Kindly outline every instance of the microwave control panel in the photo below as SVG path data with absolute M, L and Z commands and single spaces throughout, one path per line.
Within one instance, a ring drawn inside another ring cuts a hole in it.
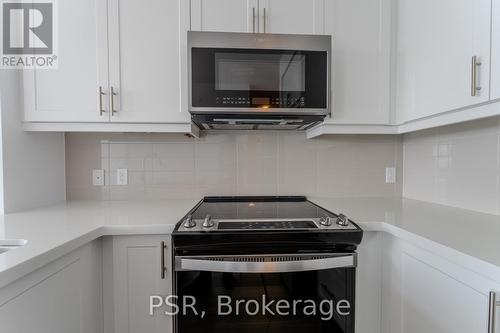
M 246 107 L 279 108 L 301 108 L 305 107 L 305 96 L 297 97 L 244 97 L 224 96 L 216 97 L 215 101 L 216 105 L 227 107 Z

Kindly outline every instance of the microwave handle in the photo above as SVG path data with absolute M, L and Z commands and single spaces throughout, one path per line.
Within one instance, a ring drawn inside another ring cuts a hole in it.
M 216 272 L 239 273 L 280 273 L 291 272 L 314 271 L 336 268 L 341 268 L 356 267 L 357 263 L 357 257 L 355 253 L 349 253 L 327 258 L 299 260 L 283 261 L 261 262 L 257 260 L 248 262 L 236 260 L 232 261 L 224 261 L 221 257 L 213 256 L 209 259 L 206 257 L 176 257 L 176 271 L 201 271 Z M 221 260 L 216 259 L 221 258 Z

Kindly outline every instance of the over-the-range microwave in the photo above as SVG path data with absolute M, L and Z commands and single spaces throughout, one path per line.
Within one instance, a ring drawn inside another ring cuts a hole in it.
M 321 122 L 330 111 L 331 36 L 323 35 L 302 35 L 210 32 L 194 32 L 188 32 L 189 108 L 194 123 L 203 130 L 218 129 L 235 129 L 304 130 Z

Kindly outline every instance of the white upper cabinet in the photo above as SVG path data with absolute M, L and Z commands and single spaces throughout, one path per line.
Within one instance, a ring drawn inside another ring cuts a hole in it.
M 191 30 L 203 31 L 240 32 L 318 34 L 324 33 L 324 6 L 325 0 L 209 0 L 191 0 Z
M 259 0 L 259 32 L 264 33 L 277 33 L 300 34 L 324 34 L 324 23 L 325 11 L 324 13 L 325 0 Z
M 246 32 L 257 32 L 258 28 L 258 0 L 191 0 L 191 30 L 199 31 Z
M 171 1 L 149 0 L 144 1 L 124 0 L 87 1 L 81 0 L 65 0 L 59 4 L 58 54 L 59 68 L 54 70 L 39 70 L 25 71 L 23 76 L 25 121 L 48 123 L 62 122 L 67 123 L 84 123 L 109 122 L 135 124 L 188 124 L 190 120 L 186 105 L 187 85 L 187 33 L 190 19 L 189 3 L 183 0 Z M 53 128 L 59 131 L 68 128 L 61 125 Z M 148 131 L 143 126 L 141 131 Z
M 490 46 L 490 28 L 491 0 L 398 0 L 398 15 L 396 105 L 399 122 L 421 118 L 487 101 L 489 100 Z M 473 63 L 473 57 L 477 57 L 477 62 Z
M 110 105 L 111 122 L 149 123 L 189 122 L 189 113 L 181 108 L 181 77 L 186 76 L 180 67 L 180 41 L 185 39 L 187 28 L 182 27 L 182 0 L 171 1 L 157 0 L 138 1 L 134 0 L 109 0 L 109 43 L 110 89 L 113 93 Z
M 332 118 L 326 118 L 325 122 L 333 124 L 388 124 L 390 120 L 390 74 L 391 0 L 359 0 L 355 1 L 343 0 L 333 0 L 325 2 L 325 34 L 332 35 L 333 56 L 332 61 Z
M 66 0 L 58 2 L 59 17 L 58 27 L 58 69 L 45 69 L 25 70 L 23 75 L 24 87 L 24 120 L 34 122 L 44 121 L 49 122 L 100 122 L 109 120 L 108 104 L 107 95 L 99 96 L 99 86 L 103 93 L 107 94 L 108 82 L 107 51 L 108 53 L 106 32 L 107 26 L 106 7 L 107 1 L 99 0 Z

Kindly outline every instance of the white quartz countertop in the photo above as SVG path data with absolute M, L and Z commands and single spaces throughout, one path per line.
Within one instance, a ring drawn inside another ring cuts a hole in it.
M 29 242 L 23 247 L 0 254 L 0 288 L 93 240 L 107 235 L 142 234 L 170 234 L 175 225 L 199 200 L 188 200 L 99 202 L 95 201 L 70 201 L 48 207 L 0 216 L 0 239 L 24 239 Z M 387 232 L 444 257 L 500 281 L 500 216 L 481 213 L 408 199 L 388 198 L 308 198 L 312 201 L 336 213 L 344 213 L 366 231 L 380 231 Z

